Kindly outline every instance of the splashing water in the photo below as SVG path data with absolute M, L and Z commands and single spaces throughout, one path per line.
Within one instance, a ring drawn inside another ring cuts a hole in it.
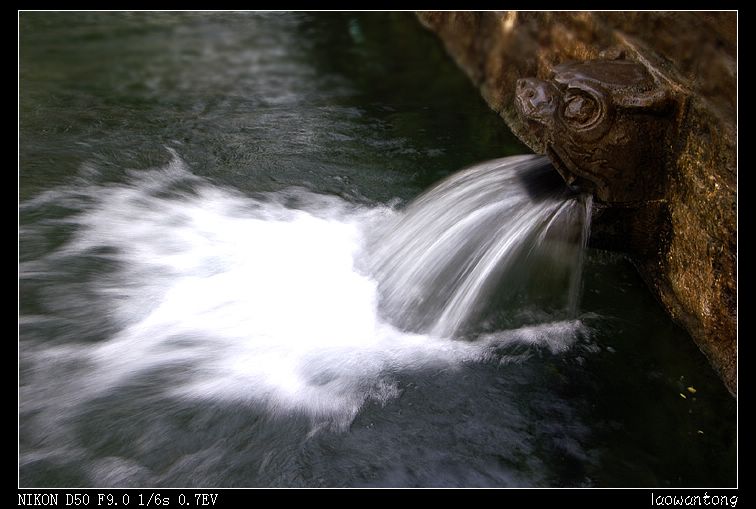
M 428 331 L 433 335 L 451 337 L 467 330 L 472 318 L 483 313 L 494 293 L 509 295 L 519 292 L 524 282 L 532 287 L 546 279 L 568 281 L 569 288 L 557 294 L 567 297 L 566 309 L 570 318 L 577 316 L 583 253 L 589 236 L 590 197 L 571 196 L 544 156 L 517 156 L 482 163 L 450 177 L 414 201 L 377 242 L 373 265 L 380 287 L 384 311 L 401 327 L 409 330 Z
M 567 237 L 553 233 L 579 210 L 578 200 L 553 193 L 532 200 L 527 193 L 529 170 L 540 176 L 541 159 L 521 157 L 487 163 L 454 176 L 401 212 L 385 206 L 360 206 L 300 189 L 248 197 L 193 176 L 176 155 L 165 168 L 134 173 L 127 183 L 103 185 L 88 183 L 48 192 L 22 205 L 23 215 L 52 206 L 69 210 L 57 219 L 21 227 L 23 252 L 32 253 L 36 241 L 49 237 L 47 229 L 67 227 L 72 233 L 66 242 L 43 257 L 21 259 L 21 284 L 45 294 L 46 308 L 21 314 L 23 383 L 20 388 L 23 412 L 42 412 L 44 422 L 61 423 L 64 415 L 86 408 L 93 400 L 117 393 L 121 388 L 147 386 L 166 398 L 236 402 L 256 405 L 269 416 L 285 416 L 295 412 L 341 428 L 349 424 L 366 400 L 385 401 L 399 394 L 395 374 L 412 370 L 450 368 L 465 363 L 502 359 L 502 350 L 514 344 L 563 352 L 585 329 L 578 320 L 535 324 L 482 335 L 474 342 L 454 340 L 455 332 L 472 317 L 469 311 L 488 296 L 517 252 L 527 254 L 551 241 L 557 253 Z M 432 318 L 432 328 L 408 331 L 393 325 L 419 313 Z M 56 341 L 45 340 L 54 329 Z

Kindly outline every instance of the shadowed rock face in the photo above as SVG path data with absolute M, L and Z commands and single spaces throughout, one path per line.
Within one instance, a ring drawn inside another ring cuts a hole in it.
M 642 65 L 624 60 L 596 60 L 587 62 L 573 62 L 556 65 L 549 79 L 525 78 L 517 80 L 515 102 L 520 114 L 539 135 L 552 162 L 567 183 L 593 193 L 603 202 L 632 202 L 657 200 L 663 197 L 665 187 L 667 158 L 666 148 L 672 125 L 670 114 L 676 106 L 668 89 L 655 81 Z
M 491 107 L 500 114 L 518 137 L 537 153 L 547 153 L 566 182 L 594 193 L 599 200 L 594 208 L 591 244 L 597 247 L 625 251 L 673 319 L 686 328 L 734 395 L 737 390 L 737 233 L 736 66 L 737 14 L 732 12 L 499 12 L 419 12 L 421 22 L 440 37 L 452 57 L 471 79 Z

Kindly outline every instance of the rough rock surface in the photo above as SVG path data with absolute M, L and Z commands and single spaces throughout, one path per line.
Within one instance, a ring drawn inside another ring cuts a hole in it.
M 490 106 L 500 114 L 518 136 L 537 153 L 546 153 L 549 138 L 516 108 L 517 82 L 525 77 L 544 81 L 554 76 L 554 68 L 566 62 L 621 58 L 642 65 L 674 96 L 676 106 L 670 114 L 675 127 L 659 149 L 663 164 L 642 170 L 658 175 L 659 186 L 650 186 L 662 196 L 646 196 L 630 202 L 611 199 L 622 194 L 622 181 L 611 174 L 605 175 L 604 201 L 595 215 L 596 244 L 626 251 L 672 317 L 687 329 L 734 395 L 737 390 L 736 258 L 737 244 L 736 60 L 737 14 L 733 12 L 428 12 L 418 13 L 419 20 L 442 39 L 448 51 L 476 85 Z M 583 115 L 576 105 L 574 115 Z

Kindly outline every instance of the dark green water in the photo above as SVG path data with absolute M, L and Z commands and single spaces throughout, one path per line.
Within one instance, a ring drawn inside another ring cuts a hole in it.
M 414 336 L 354 346 L 348 336 L 361 328 L 361 283 L 331 264 L 356 223 L 366 229 L 390 210 L 383 205 L 406 202 L 444 176 L 478 161 L 526 152 L 445 55 L 438 42 L 407 13 L 324 14 L 22 13 L 20 24 L 20 486 L 734 486 L 736 481 L 736 407 L 732 399 L 688 337 L 666 317 L 626 260 L 616 255 L 591 250 L 586 260 L 581 318 L 587 329 L 565 353 L 534 347 L 492 358 L 446 357 L 448 348 L 408 347 Z M 270 278 L 291 275 L 292 281 L 268 281 L 258 263 L 270 263 Z M 276 341 L 236 348 L 254 334 Z M 329 286 L 338 289 L 336 311 L 325 296 Z M 283 316 L 255 315 L 255 309 L 284 310 Z M 299 374 L 308 380 L 306 394 L 296 392 Z

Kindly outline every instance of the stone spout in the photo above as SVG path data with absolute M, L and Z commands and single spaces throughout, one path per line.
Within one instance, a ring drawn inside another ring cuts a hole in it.
M 666 149 L 673 131 L 676 105 L 668 88 L 656 80 L 638 63 L 621 60 L 593 60 L 586 62 L 569 62 L 554 66 L 547 79 L 523 78 L 517 81 L 515 99 L 516 108 L 524 123 L 532 128 L 556 168 L 568 184 L 594 194 L 606 203 L 630 203 L 658 200 L 664 196 L 668 160 Z

